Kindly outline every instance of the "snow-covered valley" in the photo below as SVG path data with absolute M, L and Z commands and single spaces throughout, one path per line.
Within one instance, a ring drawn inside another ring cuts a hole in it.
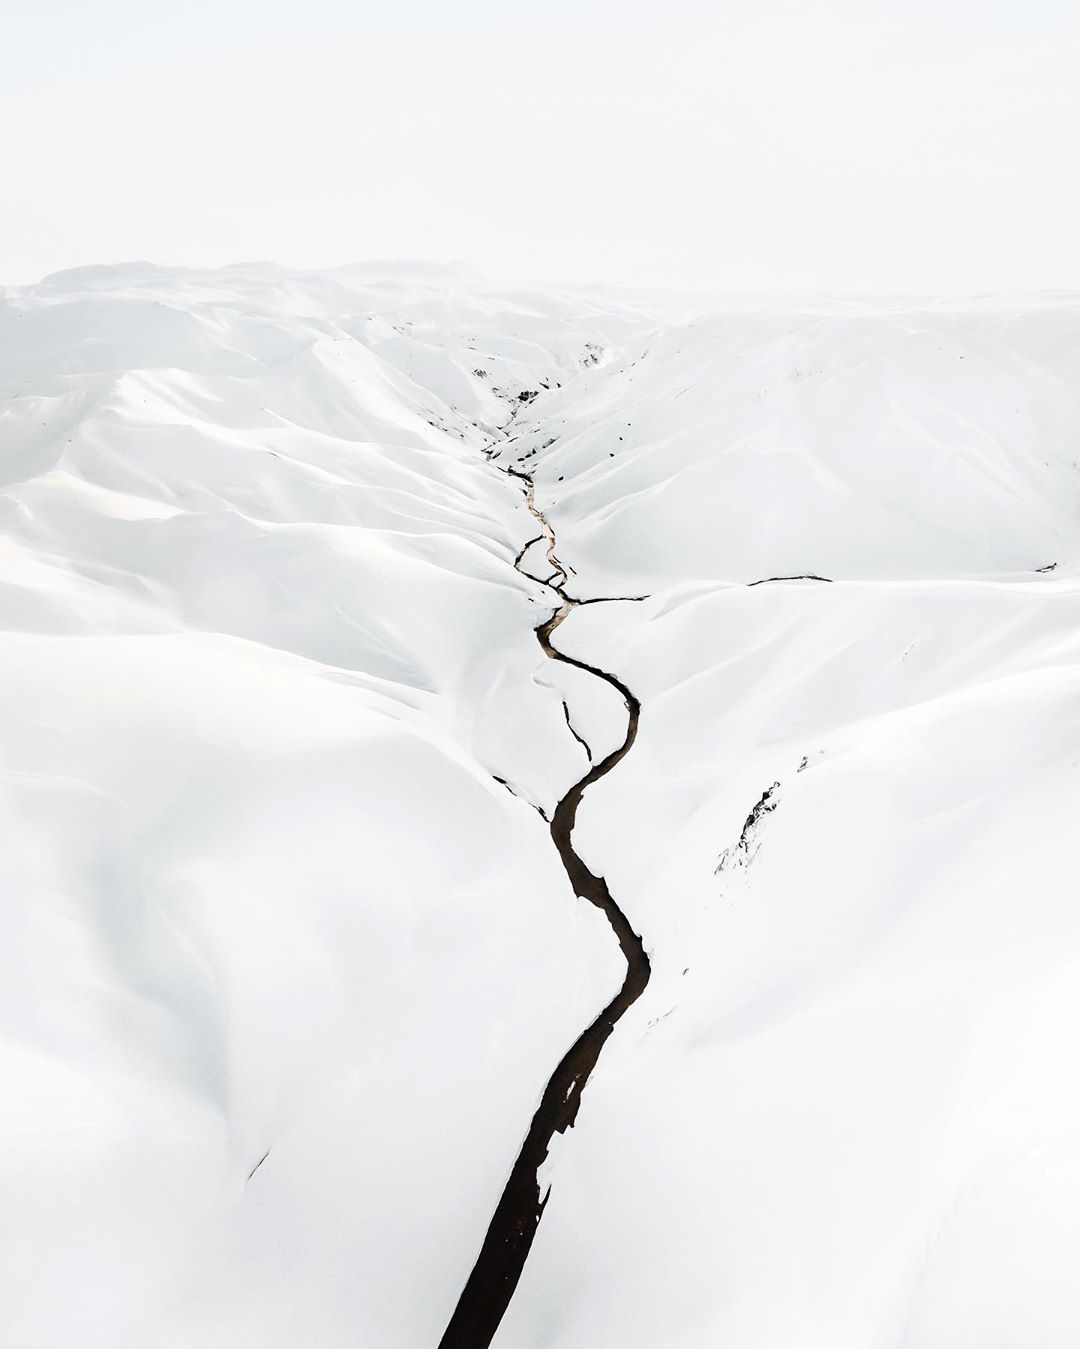
M 662 296 L 510 289 L 452 269 L 370 267 L 306 274 L 263 265 L 191 272 L 140 265 L 87 269 L 0 291 L 0 880 L 4 889 L 2 1339 L 19 1349 L 436 1349 L 455 1311 L 551 1074 L 624 986 L 628 938 L 608 912 L 574 895 L 574 855 L 643 944 L 652 972 L 619 1012 L 540 1167 L 543 1215 L 494 1343 L 498 1349 L 1071 1349 L 1080 1338 L 1080 1088 L 1071 1069 L 1080 1017 L 1080 299 L 714 305 Z

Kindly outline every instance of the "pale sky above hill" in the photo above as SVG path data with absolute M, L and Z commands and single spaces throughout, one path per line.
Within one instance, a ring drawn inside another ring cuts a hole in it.
M 166 8 L 129 0 L 40 0 L 33 6 L 0 0 L 3 31 L 0 281 L 24 282 L 65 266 L 139 258 L 184 265 L 266 257 L 304 267 L 392 257 L 466 261 L 493 275 L 715 290 L 985 290 L 1080 287 L 1080 18 L 1071 0 L 907 0 L 555 0 L 532 6 L 497 0 L 396 0 L 395 4 L 197 0 Z

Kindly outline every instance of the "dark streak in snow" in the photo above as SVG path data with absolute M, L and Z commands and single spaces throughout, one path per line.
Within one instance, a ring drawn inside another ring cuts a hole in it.
M 590 764 L 593 762 L 593 758 L 591 749 L 589 745 L 576 730 L 573 725 L 571 719 L 570 710 L 567 701 L 564 699 L 562 703 L 565 718 L 567 726 L 574 738 L 583 748 Z
M 619 1020 L 640 997 L 650 979 L 651 965 L 641 939 L 615 901 L 603 877 L 593 875 L 573 848 L 572 837 L 578 807 L 587 788 L 610 773 L 630 750 L 637 735 L 641 703 L 617 676 L 559 652 L 550 640 L 558 627 L 580 602 L 565 594 L 566 573 L 555 554 L 555 537 L 543 513 L 535 505 L 532 478 L 519 470 L 508 468 L 503 471 L 525 483 L 526 502 L 548 543 L 547 558 L 554 572 L 550 586 L 560 598 L 558 610 L 536 628 L 537 639 L 547 657 L 585 671 L 605 681 L 621 695 L 628 712 L 626 738 L 572 786 L 558 803 L 550 823 L 551 836 L 575 893 L 602 910 L 615 934 L 628 966 L 620 991 L 569 1049 L 551 1074 L 489 1226 L 478 1256 L 439 1344 L 439 1349 L 488 1349 L 519 1281 L 551 1190 L 541 1193 L 538 1175 L 556 1133 L 565 1133 L 575 1122 L 583 1092 L 604 1046 Z
M 251 1170 L 248 1174 L 246 1180 L 250 1181 L 254 1175 L 268 1158 L 270 1149 L 268 1149 Z
M 774 576 L 747 583 L 749 587 L 779 582 L 805 580 L 826 583 L 832 583 L 832 579 L 812 573 L 784 576 Z
M 738 841 L 734 846 L 723 851 L 713 874 L 719 874 L 732 862 L 749 862 L 755 834 L 763 817 L 777 808 L 779 801 L 776 794 L 781 784 L 777 781 L 764 791 L 746 819 Z M 804 760 L 797 771 L 801 771 L 805 764 Z

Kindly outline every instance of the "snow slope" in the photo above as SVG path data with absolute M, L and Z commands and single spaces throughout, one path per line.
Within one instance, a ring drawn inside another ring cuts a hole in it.
M 561 437 L 536 459 L 539 490 L 583 588 L 608 586 L 649 599 L 576 614 L 565 631 L 573 653 L 618 669 L 643 706 L 636 751 L 580 814 L 577 847 L 606 877 L 653 954 L 650 995 L 627 1016 L 559 1166 L 556 1191 L 498 1345 L 503 1349 L 613 1345 L 955 1349 L 1080 1342 L 1080 1089 L 1071 1068 L 1080 1026 L 1080 835 L 1080 587 L 1077 583 L 1080 307 L 1068 301 L 1009 310 L 726 315 L 660 334 L 647 353 L 593 372 L 529 412 L 543 420 L 525 440 L 527 454 L 556 418 Z M 807 572 L 834 579 L 752 583 Z
M 80 270 L 0 294 L 0 879 L 3 887 L 1 1324 L 19 1347 L 418 1349 L 438 1343 L 548 1072 L 623 975 L 610 930 L 572 895 L 542 818 L 585 767 L 567 717 L 600 756 L 622 735 L 610 691 L 544 659 L 532 632 L 554 603 L 512 565 L 536 530 L 506 465 L 532 471 L 575 595 L 636 597 L 577 609 L 558 631 L 562 649 L 621 676 L 643 703 L 634 750 L 583 802 L 574 841 L 646 940 L 653 982 L 614 1035 L 545 1174 L 553 1192 L 498 1348 L 976 1349 L 1080 1340 L 1080 1093 L 1070 1068 L 1080 1015 L 1077 806 L 1080 802 L 1080 301 L 711 307 L 651 297 L 512 291 L 452 269 L 369 267 L 313 275 L 258 265 L 197 273 L 138 265 Z
M 694 579 L 751 581 L 770 576 L 811 572 L 835 578 L 936 577 L 1030 570 L 1070 555 L 1080 497 L 1076 386 L 1080 373 L 1080 312 L 1073 303 L 1036 308 L 902 309 L 831 305 L 817 311 L 731 313 L 668 326 L 530 408 L 539 422 L 524 451 L 536 450 L 537 481 L 552 503 L 552 524 L 584 583 L 650 589 Z M 538 448 L 555 433 L 559 440 L 541 454 Z
M 546 597 L 511 568 L 529 525 L 517 488 L 483 459 L 484 421 L 506 416 L 524 370 L 550 378 L 579 359 L 575 325 L 546 320 L 563 345 L 543 347 L 545 317 L 526 300 L 454 301 L 451 284 L 296 277 L 263 268 L 204 276 L 141 268 L 68 275 L 7 297 L 2 318 L 4 567 L 0 606 L 4 918 L 4 1342 L 25 1346 L 184 1345 L 411 1344 L 436 1340 L 462 1277 L 462 1258 L 497 1197 L 512 1139 L 548 1069 L 620 977 L 597 918 L 576 906 L 538 813 L 575 776 L 580 755 L 531 634 Z

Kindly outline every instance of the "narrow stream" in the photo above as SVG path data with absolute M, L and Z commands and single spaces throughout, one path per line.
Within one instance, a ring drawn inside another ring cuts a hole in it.
M 488 1228 L 481 1250 L 439 1345 L 439 1349 L 488 1349 L 516 1289 L 548 1198 L 541 1190 L 538 1175 L 555 1133 L 564 1133 L 575 1121 L 584 1089 L 604 1046 L 619 1020 L 643 993 L 650 976 L 650 962 L 640 938 L 611 895 L 604 878 L 593 875 L 573 848 L 572 837 L 578 807 L 587 788 L 607 775 L 627 755 L 637 736 L 640 702 L 615 675 L 563 654 L 552 643 L 552 636 L 563 621 L 579 604 L 600 602 L 575 600 L 565 592 L 567 575 L 556 554 L 556 539 L 549 523 L 535 503 L 534 483 L 529 475 L 512 468 L 503 470 L 523 483 L 528 508 L 537 523 L 552 572 L 545 583 L 559 596 L 560 608 L 536 628 L 537 639 L 547 658 L 571 665 L 605 681 L 621 695 L 629 714 L 625 739 L 567 791 L 555 809 L 549 826 L 552 838 L 575 894 L 601 909 L 614 932 L 627 963 L 627 972 L 618 993 L 564 1055 L 550 1078 Z M 526 545 L 514 563 L 523 576 L 522 561 L 530 545 Z

